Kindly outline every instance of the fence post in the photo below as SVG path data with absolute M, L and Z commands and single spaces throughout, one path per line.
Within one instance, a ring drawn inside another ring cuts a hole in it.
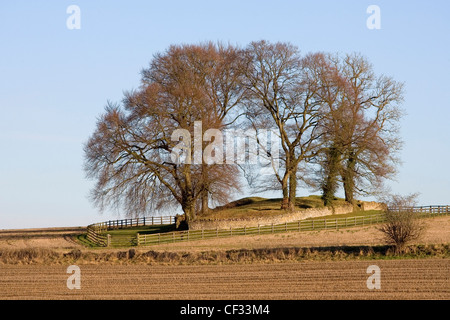
M 216 236 L 218 239 L 218 227 L 216 227 Z
M 111 235 L 109 234 L 107 234 L 107 247 L 110 247 L 111 243 Z
M 141 245 L 140 244 L 140 238 L 138 237 L 140 237 L 139 233 L 136 234 L 137 242 L 137 246 Z
M 161 215 L 161 226 L 163 223 L 163 217 Z
M 146 226 L 146 217 L 144 217 L 143 220 L 144 220 L 143 225 Z

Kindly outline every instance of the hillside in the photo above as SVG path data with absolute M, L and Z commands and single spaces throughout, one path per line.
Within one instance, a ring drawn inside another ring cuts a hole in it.
M 205 214 L 197 216 L 197 219 L 203 220 L 214 219 L 236 219 L 279 216 L 287 211 L 281 209 L 281 198 L 275 198 L 247 197 L 229 203 L 225 205 L 216 207 Z M 312 195 L 305 197 L 296 197 L 295 210 L 309 209 L 312 208 L 319 209 L 325 207 L 320 196 L 316 195 Z M 331 205 L 335 207 L 343 206 L 348 204 L 344 199 L 336 198 Z M 359 204 L 362 201 L 358 201 Z
M 281 209 L 281 198 L 276 198 L 246 197 L 229 203 L 223 206 L 219 206 L 211 210 L 207 213 L 203 215 L 198 215 L 196 219 L 233 219 L 250 218 L 264 216 L 264 217 L 277 216 L 286 211 Z M 320 196 L 315 195 L 311 195 L 306 197 L 297 197 L 295 207 L 297 210 L 312 208 L 324 208 L 323 201 Z M 333 202 L 334 207 L 347 204 L 344 199 L 336 198 Z

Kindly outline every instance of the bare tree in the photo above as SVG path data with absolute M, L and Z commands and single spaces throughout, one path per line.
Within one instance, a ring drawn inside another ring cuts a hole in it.
M 211 202 L 226 203 L 240 186 L 238 167 L 220 161 L 211 163 L 205 161 L 204 155 L 206 151 L 220 154 L 220 150 L 211 151 L 211 144 L 223 138 L 221 132 L 242 123 L 239 117 L 246 116 L 248 126 L 256 133 L 261 129 L 270 129 L 279 141 L 278 167 L 273 165 L 275 156 L 256 134 L 252 142 L 260 146 L 260 156 L 271 159 L 265 166 L 274 168 L 273 178 L 265 186 L 282 190 L 283 198 L 281 208 L 294 209 L 298 181 L 311 182 L 305 171 L 311 163 L 320 165 L 319 175 L 326 205 L 330 202 L 341 181 L 348 202 L 353 202 L 354 193 L 369 193 L 394 174 L 400 142 L 397 130 L 401 112 L 398 106 L 402 99 L 402 85 L 385 76 L 376 77 L 366 59 L 358 55 L 339 56 L 316 53 L 301 56 L 297 47 L 287 43 L 252 42 L 245 50 L 229 45 L 209 43 L 190 45 L 171 46 L 164 52 L 155 55 L 148 68 L 142 70 L 141 86 L 136 90 L 126 93 L 122 103 L 117 105 L 109 103 L 104 113 L 98 121 L 96 130 L 85 145 L 85 168 L 88 176 L 98 182 L 92 192 L 93 201 L 101 208 L 108 206 L 123 207 L 130 216 L 171 205 L 180 205 L 188 222 L 195 218 L 197 212 L 207 213 Z M 244 175 L 249 181 L 257 182 L 249 168 L 243 165 Z M 211 129 L 219 130 L 215 134 L 211 134 Z
M 297 48 L 289 43 L 269 43 L 264 41 L 250 43 L 246 53 L 249 66 L 246 73 L 246 83 L 249 93 L 247 114 L 255 131 L 259 128 L 275 128 L 279 136 L 281 148 L 280 156 L 281 164 L 281 172 L 274 172 L 276 179 L 281 186 L 283 199 L 281 207 L 285 209 L 294 209 L 297 186 L 299 164 L 309 158 L 313 157 L 317 147 L 318 138 L 321 133 L 317 130 L 319 120 L 321 115 L 320 104 L 314 100 L 314 92 L 317 88 L 313 78 L 309 76 L 309 70 L 315 59 L 313 55 L 302 58 Z
M 239 186 L 236 168 L 217 164 L 206 166 L 203 162 L 203 150 L 205 145 L 201 141 L 205 132 L 209 128 L 221 129 L 225 126 L 232 109 L 239 103 L 242 90 L 239 85 L 242 66 L 238 49 L 208 43 L 203 45 L 171 46 L 165 53 L 157 54 L 152 61 L 149 68 L 142 71 L 142 81 L 139 89 L 126 94 L 122 105 L 108 105 L 105 113 L 98 121 L 96 130 L 85 146 L 86 161 L 85 166 L 88 177 L 96 179 L 97 183 L 92 192 L 93 201 L 101 208 L 108 206 L 123 207 L 129 216 L 170 205 L 180 205 L 188 223 L 195 217 L 200 199 L 210 196 L 216 201 L 225 202 Z M 195 162 L 192 148 L 198 141 L 190 141 L 194 134 L 200 135 L 200 162 Z M 195 123 L 201 120 L 202 126 L 200 132 L 195 132 Z M 177 129 L 183 129 L 184 134 L 173 136 Z
M 386 212 L 386 217 L 387 221 L 378 229 L 383 233 L 386 243 L 394 246 L 396 255 L 404 253 L 407 243 L 419 239 L 422 235 L 425 229 L 424 224 L 419 219 L 418 215 L 414 212 L 413 208 L 416 203 L 417 194 L 412 194 L 406 196 L 394 195 L 386 201 L 388 205 L 388 208 Z
M 372 65 L 363 57 L 357 54 L 349 54 L 342 57 L 338 55 L 324 55 L 322 61 L 316 74 L 321 84 L 317 93 L 327 110 L 323 128 L 323 144 L 327 146 L 326 152 L 322 155 L 320 163 L 322 167 L 322 186 L 324 201 L 328 202 L 334 195 L 340 177 L 343 184 L 346 200 L 354 204 L 354 193 L 367 195 L 373 193 L 382 186 L 383 180 L 393 178 L 396 171 L 396 165 L 399 161 L 398 152 L 401 146 L 401 142 L 398 132 L 398 123 L 402 116 L 402 112 L 399 106 L 403 99 L 403 85 L 384 75 L 378 76 L 374 74 Z

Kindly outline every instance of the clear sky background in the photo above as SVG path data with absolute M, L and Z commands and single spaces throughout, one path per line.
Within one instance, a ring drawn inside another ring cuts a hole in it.
M 450 79 L 450 1 L 435 1 L 287 1 L 246 0 L 218 1 L 62 1 L 1 1 L 0 9 L 0 229 L 63 226 L 81 226 L 118 217 L 114 213 L 99 214 L 86 197 L 94 182 L 86 180 L 83 170 L 83 144 L 93 132 L 97 117 L 103 112 L 106 101 L 120 102 L 124 91 L 137 88 L 140 78 L 140 70 L 148 64 L 154 54 L 165 50 L 170 44 L 195 43 L 210 40 L 227 42 L 244 46 L 255 40 L 287 41 L 297 45 L 303 53 L 314 51 L 339 52 L 360 52 L 372 62 L 377 74 L 385 74 L 405 83 L 405 100 L 403 107 L 407 113 L 401 124 L 401 134 L 405 143 L 401 156 L 403 162 L 396 181 L 389 184 L 395 193 L 420 192 L 420 204 L 450 204 Z M 381 30 L 369 30 L 365 24 L 369 16 L 365 9 L 373 3 L 381 8 Z M 81 10 L 81 29 L 69 30 L 66 25 L 68 5 L 77 4 Z M 299 190 L 298 195 L 307 195 L 309 190 Z

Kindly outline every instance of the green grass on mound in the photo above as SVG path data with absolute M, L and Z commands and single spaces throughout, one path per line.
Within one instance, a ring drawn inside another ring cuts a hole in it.
M 157 225 L 145 226 L 131 227 L 122 229 L 110 230 L 106 232 L 112 236 L 119 237 L 124 236 L 122 237 L 127 237 L 131 235 L 133 236 L 137 233 L 142 234 L 146 234 L 163 233 L 168 232 L 177 231 L 174 224 L 169 224 L 171 225 Z
M 249 197 L 237 200 L 223 206 L 216 207 L 205 214 L 197 217 L 199 219 L 237 219 L 257 217 L 263 216 L 267 217 L 279 215 L 285 213 L 286 211 L 281 209 L 281 198 L 268 199 L 260 197 Z M 324 207 L 323 201 L 319 195 L 311 195 L 306 197 L 297 197 L 295 207 L 297 209 L 320 208 Z M 340 206 L 348 203 L 344 199 L 336 198 L 331 205 L 336 206 Z

